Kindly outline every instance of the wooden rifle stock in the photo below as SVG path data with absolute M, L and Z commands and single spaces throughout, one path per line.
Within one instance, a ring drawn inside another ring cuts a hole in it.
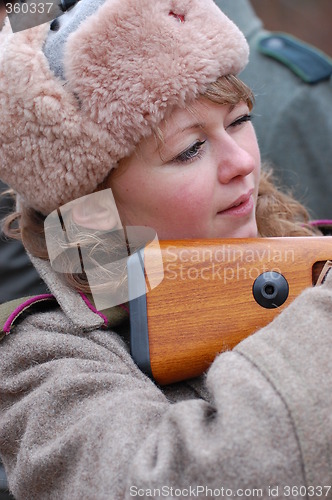
M 136 263 L 128 265 L 128 277 L 129 287 L 138 284 L 137 265 L 144 269 L 142 285 L 146 293 L 130 301 L 131 345 L 132 356 L 140 368 L 162 385 L 198 376 L 208 368 L 218 353 L 231 349 L 243 339 L 272 321 L 275 316 L 292 302 L 305 288 L 315 285 L 321 270 L 326 262 L 332 258 L 332 237 L 318 237 L 194 240 L 169 241 L 153 242 L 142 250 Z M 150 285 L 160 274 L 161 256 L 164 275 L 162 282 L 154 288 Z

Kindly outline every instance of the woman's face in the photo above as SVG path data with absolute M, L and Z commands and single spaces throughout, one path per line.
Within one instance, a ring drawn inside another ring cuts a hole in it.
M 160 239 L 240 237 L 257 237 L 257 228 L 255 214 L 260 171 L 260 154 L 254 130 L 250 121 L 249 110 L 245 102 L 235 106 L 215 104 L 204 98 L 199 98 L 190 110 L 176 109 L 160 126 L 163 138 L 162 143 L 154 135 L 142 141 L 131 156 L 122 161 L 119 166 L 110 176 L 109 180 L 123 225 L 128 226 L 148 226 L 154 229 Z

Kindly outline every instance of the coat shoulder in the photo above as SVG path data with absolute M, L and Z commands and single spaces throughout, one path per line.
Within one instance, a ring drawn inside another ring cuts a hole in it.
M 260 53 L 277 61 L 288 68 L 291 72 L 298 76 L 302 81 L 308 84 L 317 84 L 322 81 L 330 79 L 332 72 L 332 61 L 328 56 L 316 48 L 288 34 L 275 32 L 260 37 L 257 44 L 257 48 Z
M 40 294 L 42 295 L 29 296 L 7 302 L 0 305 L 0 340 L 5 336 L 10 334 L 16 323 L 29 313 L 44 310 L 51 305 L 57 304 L 55 297 L 51 294 Z

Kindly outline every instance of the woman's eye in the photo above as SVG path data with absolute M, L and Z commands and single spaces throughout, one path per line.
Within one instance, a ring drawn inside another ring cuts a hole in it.
M 247 122 L 251 121 L 252 117 L 250 114 L 248 114 L 240 117 L 230 124 L 231 127 L 235 127 L 244 123 Z
M 198 141 L 194 143 L 194 144 L 174 158 L 173 161 L 177 162 L 182 163 L 188 162 L 196 158 L 199 158 L 201 154 L 201 149 L 203 145 L 204 145 L 206 141 L 202 141 Z

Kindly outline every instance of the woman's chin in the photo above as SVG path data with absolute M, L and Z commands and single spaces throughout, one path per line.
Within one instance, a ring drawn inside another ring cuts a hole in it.
M 256 222 L 255 221 L 250 224 L 243 226 L 239 228 L 233 228 L 228 231 L 225 231 L 224 233 L 217 236 L 219 238 L 257 238 L 258 236 L 258 231 Z

